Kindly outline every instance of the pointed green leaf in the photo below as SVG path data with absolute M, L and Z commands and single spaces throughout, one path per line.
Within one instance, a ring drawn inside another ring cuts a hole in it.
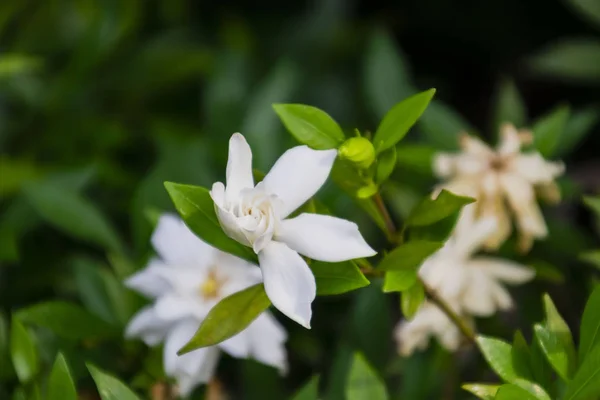
M 551 299 L 546 293 L 543 297 L 543 299 L 546 317 L 546 327 L 552 334 L 552 336 L 556 336 L 559 341 L 559 347 L 565 352 L 567 359 L 567 363 L 566 378 L 571 377 L 575 370 L 577 364 L 575 347 L 573 341 L 572 335 L 568 326 L 558 312 Z
M 13 317 L 12 321 L 10 343 L 10 351 L 14 369 L 21 383 L 26 383 L 32 380 L 39 370 L 39 363 L 38 352 L 32 338 L 27 330 L 17 318 Z
M 407 226 L 424 226 L 432 224 L 450 216 L 455 212 L 460 210 L 462 207 L 475 201 L 473 198 L 456 195 L 444 189 L 434 198 L 431 196 L 426 196 L 411 212 L 406 222 Z
M 424 112 L 435 93 L 435 89 L 429 89 L 429 90 L 419 93 L 408 98 L 395 105 L 384 117 L 375 133 L 373 140 L 374 145 L 378 154 L 387 149 L 395 145 L 407 134 L 410 129 Z
M 377 374 L 375 370 L 368 364 L 363 355 L 356 353 L 353 358 L 352 365 L 346 386 L 346 400 L 362 400 L 366 399 L 373 400 L 387 400 L 389 397 L 385 386 L 382 380 Z
M 340 262 L 336 263 L 329 263 L 318 261 L 313 261 L 310 266 L 316 281 L 317 287 L 317 295 L 332 295 L 341 294 L 347 292 L 369 285 L 369 280 L 363 274 L 355 263 L 351 261 Z
M 583 314 L 580 329 L 579 356 L 579 363 L 583 362 L 586 357 L 591 351 L 595 347 L 600 345 L 600 285 L 597 285 L 587 301 Z
M 485 359 L 492 369 L 506 382 L 512 382 L 517 379 L 517 375 L 513 367 L 512 360 L 512 346 L 508 343 L 500 339 L 480 335 L 477 338 L 477 343 Z
M 394 170 L 396 166 L 397 159 L 396 150 L 395 146 L 379 154 L 377 161 L 375 179 L 376 183 L 380 184 L 387 180 Z
M 516 385 L 512 384 L 506 384 L 499 387 L 496 395 L 494 399 L 499 400 L 538 400 L 537 398 L 526 390 Z
M 599 269 L 600 269 L 600 250 L 592 250 L 580 254 L 578 258 L 582 261 L 592 265 Z
M 208 190 L 202 187 L 196 186 L 179 184 L 170 182 L 165 182 L 165 186 L 177 210 L 189 228 L 201 239 L 205 242 L 221 250 L 257 264 L 257 257 L 251 249 L 228 237 L 221 227 L 216 215 L 214 203 Z
M 580 110 L 573 111 L 569 119 L 566 124 L 563 135 L 561 135 L 556 151 L 556 156 L 558 157 L 567 155 L 578 147 L 588 134 L 592 132 L 594 127 L 600 120 L 600 108 L 597 104 Z
M 97 387 L 101 400 L 141 400 L 138 396 L 121 381 L 113 376 L 90 364 L 86 364 L 89 371 Z
M 517 331 L 514 336 L 511 352 L 512 365 L 515 371 L 518 376 L 527 380 L 534 380 L 530 362 L 531 356 L 528 344 L 520 331 Z
M 310 379 L 308 383 L 307 383 L 295 393 L 291 400 L 318 400 L 319 376 L 315 375 Z
M 600 346 L 595 346 L 586 357 L 573 378 L 567 385 L 563 400 L 588 400 L 600 398 Z
M 417 279 L 417 270 L 401 270 L 399 271 L 390 271 L 386 272 L 384 280 L 383 290 L 385 293 L 392 292 L 403 291 L 407 290 L 412 287 L 415 283 Z
M 568 381 L 570 372 L 569 367 L 569 358 L 565 349 L 558 335 L 550 330 L 546 326 L 539 324 L 535 324 L 534 329 L 535 337 L 542 350 L 550 364 L 553 368 L 563 380 Z
M 401 297 L 401 307 L 403 315 L 408 319 L 411 319 L 416 313 L 425 299 L 425 293 L 423 285 L 418 279 L 410 288 L 402 292 Z
M 493 400 L 500 386 L 501 385 L 494 385 L 478 383 L 473 383 L 469 384 L 464 384 L 460 387 L 465 390 L 471 393 L 480 399 L 485 400 Z
M 502 124 L 506 123 L 510 123 L 519 128 L 523 127 L 525 125 L 527 118 L 527 110 L 523 99 L 513 81 L 508 79 L 503 79 L 500 83 L 496 94 L 494 116 L 494 121 L 493 130 L 495 135 L 497 135 Z
M 531 362 L 531 367 L 535 381 L 548 390 L 552 390 L 552 382 L 554 378 L 553 375 L 553 370 L 548 361 L 544 353 L 536 339 L 534 338 L 530 346 Z
M 335 120 L 325 112 L 315 107 L 299 104 L 274 104 L 273 107 L 276 112 L 287 129 L 300 143 L 305 144 L 314 149 L 318 150 L 335 149 L 344 141 L 345 136 L 342 130 Z
M 565 128 L 570 114 L 570 109 L 566 106 L 560 106 L 549 113 L 541 117 L 533 126 L 534 145 L 541 154 L 545 157 L 550 157 L 554 155 L 561 137 L 564 133 Z
M 265 292 L 263 284 L 258 284 L 233 294 L 223 299 L 215 306 L 211 309 L 190 341 L 179 350 L 178 354 L 181 355 L 202 347 L 215 345 L 229 338 L 242 331 L 264 311 L 271 305 L 271 303 Z
M 596 84 L 600 82 L 600 68 L 596 67 L 600 64 L 600 41 L 591 36 L 590 37 L 574 38 L 568 38 L 553 42 L 549 45 L 530 57 L 527 64 L 531 70 L 538 75 L 558 78 L 565 81 L 579 83 L 592 83 Z
M 440 242 L 413 240 L 405 243 L 387 254 L 379 264 L 378 269 L 384 271 L 392 271 L 411 270 L 416 271 L 428 257 L 443 247 L 444 243 Z
M 77 395 L 76 388 L 74 383 L 65 358 L 60 352 L 57 356 L 48 381 L 46 400 L 77 400 Z

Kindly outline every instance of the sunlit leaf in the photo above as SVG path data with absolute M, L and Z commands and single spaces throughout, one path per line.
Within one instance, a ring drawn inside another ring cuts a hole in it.
M 411 287 L 401 293 L 401 306 L 402 312 L 405 318 L 410 319 L 414 316 L 422 304 L 425 299 L 425 293 L 423 285 L 420 281 L 416 281 Z
M 508 343 L 500 339 L 480 335 L 477 338 L 477 343 L 484 357 L 490 366 L 496 373 L 500 377 L 507 382 L 514 382 L 518 377 L 513 367 L 512 360 L 512 346 Z
M 344 293 L 350 291 L 369 285 L 369 280 L 363 274 L 354 262 L 349 261 L 334 263 L 327 263 L 319 261 L 313 261 L 310 266 L 316 281 L 317 287 L 317 295 L 334 295 Z
M 396 248 L 385 256 L 378 266 L 379 270 L 389 271 L 412 270 L 416 270 L 423 262 L 426 259 L 442 247 L 444 243 L 427 241 L 416 241 L 410 241 Z
M 479 383 L 472 383 L 470 384 L 463 384 L 461 387 L 465 390 L 471 393 L 476 396 L 480 399 L 485 400 L 492 400 L 494 399 L 500 385 L 495 385 Z
M 434 198 L 430 195 L 426 196 L 412 211 L 407 219 L 406 224 L 409 226 L 423 226 L 432 224 L 450 216 L 464 206 L 476 201 L 470 197 L 460 196 L 456 195 L 444 189 Z
M 305 144 L 314 149 L 319 150 L 333 149 L 338 147 L 345 139 L 344 133 L 337 123 L 325 112 L 315 107 L 299 104 L 274 104 L 273 108 L 288 130 L 300 143 Z
M 96 385 L 99 393 L 102 400 L 140 400 L 140 398 L 120 380 L 109 374 L 90 364 L 86 364 L 88 369 L 89 370 Z
M 561 399 L 566 400 L 580 400 L 597 399 L 600 395 L 600 346 L 596 345 L 587 355 L 585 359 L 581 364 L 574 377 L 568 384 L 564 395 Z
M 12 321 L 10 341 L 10 349 L 13 366 L 20 382 L 23 383 L 30 382 L 35 376 L 39 369 L 39 364 L 38 351 L 34 342 L 30 334 L 18 319 L 13 317 Z
M 396 148 L 392 147 L 387 150 L 381 153 L 377 160 L 376 168 L 375 181 L 379 184 L 387 180 L 392 173 L 396 166 L 397 159 Z

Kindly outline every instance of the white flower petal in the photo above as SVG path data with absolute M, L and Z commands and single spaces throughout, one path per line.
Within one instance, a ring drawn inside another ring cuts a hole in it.
M 250 341 L 249 334 L 247 329 L 224 341 L 218 344 L 220 348 L 233 357 L 238 358 L 248 358 L 250 353 Z
M 456 156 L 451 154 L 445 153 L 436 153 L 433 158 L 432 168 L 434 173 L 437 177 L 444 178 L 449 177 L 455 174 Z
M 532 269 L 510 260 L 491 257 L 478 256 L 469 262 L 469 267 L 480 269 L 490 276 L 491 276 L 503 282 L 511 284 L 521 284 L 531 280 L 535 275 L 535 271 Z
M 519 228 L 525 235 L 529 235 L 538 238 L 544 238 L 547 234 L 547 228 L 543 216 L 534 196 L 532 185 L 520 177 L 513 174 L 502 174 L 501 181 L 509 203 L 515 214 Z
M 164 339 L 168 331 L 169 327 L 163 320 L 159 319 L 155 312 L 154 307 L 150 306 L 146 306 L 139 311 L 130 321 L 125 330 L 125 337 L 130 338 L 141 338 L 148 346 L 154 346 Z
M 171 214 L 163 214 L 160 218 L 156 228 L 152 236 L 152 243 L 159 256 L 168 264 L 176 266 L 196 265 L 200 267 L 206 265 L 214 255 L 214 249 L 194 235 L 180 218 Z
M 287 151 L 278 159 L 262 182 L 267 192 L 277 195 L 283 203 L 281 218 L 284 218 L 299 207 L 314 195 L 325 182 L 331 170 L 337 154 L 337 150 L 313 150 L 306 146 L 297 146 Z
M 282 373 L 287 373 L 287 353 L 284 345 L 287 338 L 287 333 L 278 321 L 269 312 L 264 312 L 254 321 L 251 324 L 247 329 L 251 344 L 251 357 L 262 363 L 275 367 Z
M 490 280 L 483 271 L 473 270 L 471 276 L 470 282 L 466 286 L 463 294 L 462 305 L 465 310 L 470 314 L 477 316 L 491 316 L 496 310 L 496 306 L 491 292 L 492 288 L 490 284 Z
M 244 245 L 248 246 L 252 245 L 250 241 L 244 232 L 239 225 L 237 218 L 230 212 L 225 209 L 215 201 L 215 210 L 221 227 L 226 235 Z M 213 185 L 213 191 L 215 185 Z
M 376 253 L 366 242 L 359 231 L 358 226 L 354 223 L 343 219 L 325 215 L 304 213 L 294 218 L 282 221 L 275 237 L 277 241 L 285 243 L 288 247 L 309 258 L 329 262 L 338 262 L 357 258 L 374 256 Z
M 454 254 L 465 259 L 469 257 L 480 248 L 482 244 L 488 240 L 494 233 L 498 227 L 498 221 L 492 217 L 490 218 L 485 218 L 474 221 L 470 229 L 463 228 L 460 232 L 453 236 L 453 248 Z
M 266 293 L 274 306 L 287 316 L 301 325 L 310 329 L 310 321 L 312 313 L 311 304 L 316 296 L 316 285 L 314 277 L 309 267 L 299 254 L 282 243 L 271 241 L 258 255 Z
M 511 296 L 507 289 L 499 283 L 493 280 L 489 282 L 491 291 L 490 294 L 494 301 L 498 310 L 505 311 L 511 309 L 513 305 L 513 301 Z
M 513 158 L 510 163 L 509 166 L 511 172 L 518 175 L 530 183 L 535 184 L 540 184 L 552 182 L 557 177 L 564 173 L 564 164 L 557 162 L 548 162 L 538 152 L 531 152 L 533 153 L 520 154 Z
M 200 297 L 184 297 L 175 292 L 172 293 L 172 294 L 160 297 L 155 304 L 155 310 L 156 314 L 160 319 L 164 320 L 166 324 L 170 325 L 174 324 L 177 320 L 195 317 L 199 319 L 205 317 L 209 310 L 209 308 L 202 302 Z
M 252 152 L 244 136 L 239 133 L 236 133 L 231 136 L 229 143 L 229 149 L 228 160 L 226 170 L 226 189 L 225 191 L 227 200 L 231 201 L 236 199 L 242 189 L 255 187 L 252 172 Z
M 480 159 L 485 159 L 493 155 L 493 150 L 485 143 L 477 137 L 464 133 L 459 136 L 459 143 L 461 148 L 464 152 L 477 157 Z
M 149 265 L 145 268 L 129 277 L 125 280 L 125 286 L 151 298 L 156 298 L 171 290 L 171 285 L 164 277 L 163 271 L 168 270 L 168 266 L 164 265 L 161 261 L 155 259 L 150 261 Z
M 517 130 L 513 124 L 506 123 L 501 126 L 500 131 L 500 141 L 497 147 L 497 151 L 500 155 L 504 156 L 516 154 L 520 151 L 522 140 Z

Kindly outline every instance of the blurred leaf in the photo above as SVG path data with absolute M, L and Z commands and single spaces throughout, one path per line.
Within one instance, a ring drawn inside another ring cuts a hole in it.
M 582 363 L 593 348 L 600 345 L 600 286 L 596 286 L 587 301 L 583 314 L 580 328 L 579 355 L 579 363 Z
M 433 156 L 439 151 L 431 146 L 420 144 L 405 144 L 403 143 L 396 147 L 398 165 L 411 171 L 415 171 L 427 176 L 432 176 L 432 170 Z
M 116 324 L 118 321 L 117 316 L 110 298 L 101 269 L 104 267 L 101 264 L 84 257 L 75 257 L 72 261 L 73 272 L 76 284 L 82 301 L 86 308 L 101 318 L 105 321 Z
M 567 3 L 575 10 L 585 18 L 587 18 L 590 22 L 594 23 L 598 27 L 600 27 L 600 4 L 595 0 L 567 0 Z
M 373 143 L 378 154 L 387 149 L 397 144 L 408 132 L 427 108 L 435 93 L 435 89 L 429 89 L 429 90 L 419 93 L 407 98 L 395 105 L 388 111 L 379 125 L 373 139 Z
M 30 382 L 37 374 L 39 370 L 39 366 L 38 351 L 32 338 L 27 330 L 17 318 L 13 317 L 11 329 L 11 339 L 10 348 L 13 365 L 20 382 L 25 383 Z
M 315 375 L 299 390 L 292 396 L 291 400 L 318 400 L 319 375 Z
M 566 155 L 577 149 L 580 144 L 596 125 L 600 119 L 600 107 L 596 106 L 591 106 L 580 110 L 573 111 L 565 126 L 564 131 L 560 138 L 556 151 L 556 155 L 557 157 Z
M 495 371 L 497 375 L 507 382 L 513 382 L 518 378 L 512 364 L 512 346 L 508 343 L 500 339 L 479 335 L 476 340 L 479 348 L 490 367 Z
M 62 353 L 58 353 L 48 381 L 46 400 L 77 400 L 77 393 L 68 365 L 64 356 Z
M 4 313 L 0 311 L 0 382 L 8 380 L 14 378 L 14 372 L 11 360 L 10 347 L 9 333 L 9 329 L 8 322 Z
M 25 185 L 24 192 L 29 202 L 41 217 L 57 228 L 77 238 L 92 242 L 112 251 L 121 252 L 122 248 L 120 240 L 116 232 L 96 207 L 86 199 L 76 193 L 64 190 L 58 186 L 45 183 L 34 183 Z
M 474 383 L 470 384 L 463 384 L 461 387 L 465 390 L 471 393 L 480 399 L 487 400 L 493 400 L 500 386 L 501 385 L 494 385 L 478 383 Z
M 17 261 L 19 257 L 18 247 L 16 234 L 8 228 L 3 228 L 0 224 L 0 261 Z
M 585 400 L 597 398 L 600 396 L 600 346 L 596 345 L 590 352 L 580 366 L 572 380 L 568 384 L 564 395 L 561 399 L 565 400 Z
M 538 398 L 533 395 L 526 390 L 516 385 L 512 384 L 506 384 L 499 387 L 494 399 L 499 400 L 517 400 L 515 399 L 524 400 L 538 400 Z
M 76 304 L 57 300 L 44 302 L 31 306 L 19 309 L 16 315 L 23 323 L 33 324 L 44 327 L 52 331 L 57 335 L 68 339 L 77 340 L 110 337 L 117 333 L 114 328 L 102 320 L 88 312 Z
M 398 215 L 405 220 L 412 210 L 421 199 L 421 195 L 413 188 L 406 185 L 401 185 L 395 182 L 387 181 L 381 188 L 382 193 L 386 202 L 389 206 L 392 212 Z
M 92 376 L 102 400 L 140 400 L 138 396 L 122 382 L 113 376 L 88 363 L 87 367 Z
M 527 380 L 534 380 L 530 362 L 531 356 L 529 348 L 527 343 L 521 332 L 517 331 L 514 336 L 511 352 L 511 357 L 513 368 L 518 376 Z
M 221 342 L 229 338 L 242 331 L 264 311 L 271 305 L 265 291 L 262 283 L 250 287 L 239 292 L 233 294 L 223 299 L 215 306 L 211 309 L 192 338 L 177 353 L 181 355 L 202 347 L 212 346 Z
M 567 379 L 572 376 L 576 368 L 577 363 L 575 347 L 573 341 L 572 335 L 568 326 L 564 320 L 558 312 L 549 295 L 545 294 L 543 298 L 545 313 L 546 317 L 545 326 L 550 332 L 558 338 L 561 347 L 560 352 L 564 351 L 567 357 L 567 368 L 563 377 Z M 553 351 L 547 348 L 545 352 L 548 357 L 548 353 Z M 545 347 L 540 343 L 543 349 Z M 548 360 L 554 365 L 550 359 Z
M 596 218 L 600 218 L 600 196 L 585 196 L 583 199 L 584 204 L 595 214 Z
M 425 293 L 423 285 L 418 279 L 411 287 L 401 293 L 401 306 L 402 312 L 406 319 L 412 319 L 416 313 L 425 299 Z
M 0 80 L 13 78 L 14 75 L 34 72 L 39 70 L 43 65 L 43 60 L 40 58 L 24 54 L 9 54 L 5 53 L 0 55 Z
M 359 352 L 354 355 L 346 388 L 346 400 L 362 400 L 366 399 L 375 400 L 385 400 L 389 398 L 386 388 L 382 380 Z
M 563 274 L 560 269 L 553 265 L 541 260 L 536 260 L 532 262 L 529 262 L 528 265 L 534 269 L 536 279 L 539 279 L 554 283 L 558 283 L 559 284 L 564 282 L 565 278 Z
M 0 156 L 0 171 L 2 171 L 2 178 L 0 181 L 0 198 L 2 198 L 13 194 L 19 190 L 24 183 L 36 179 L 41 173 L 35 164 L 30 161 L 18 159 L 14 159 L 4 156 Z
M 527 118 L 527 111 L 526 106 L 514 82 L 509 79 L 504 79 L 500 81 L 496 94 L 493 121 L 493 131 L 495 136 L 499 136 L 499 130 L 502 124 L 507 123 L 514 124 L 517 128 L 521 128 L 526 124 Z
M 411 227 L 409 231 L 409 236 L 410 240 L 424 240 L 442 242 L 446 242 L 453 231 L 461 214 L 460 210 L 453 212 L 450 216 L 443 219 L 430 225 L 424 226 Z
M 198 186 L 186 185 L 169 182 L 165 182 L 165 186 L 177 210 L 189 228 L 205 242 L 221 250 L 257 264 L 257 258 L 253 251 L 249 248 L 228 237 L 223 230 L 217 218 L 213 201 L 207 189 Z
M 379 184 L 387 180 L 392 173 L 396 166 L 397 158 L 396 147 L 392 147 L 387 150 L 381 153 L 378 158 L 376 166 L 376 177 L 375 181 Z
M 459 210 L 466 205 L 474 202 L 475 200 L 469 197 L 456 195 L 444 189 L 434 198 L 430 195 L 425 196 L 417 206 L 413 209 L 406 222 L 406 226 L 423 226 L 430 225 L 448 217 Z
M 287 129 L 299 142 L 317 150 L 335 149 L 344 141 L 345 136 L 342 130 L 335 120 L 325 112 L 315 107 L 299 104 L 274 104 L 273 108 Z
M 585 252 L 579 255 L 579 259 L 592 265 L 600 269 L 600 250 L 593 250 L 591 251 Z
M 534 338 L 530 346 L 531 362 L 531 368 L 536 382 L 548 390 L 552 388 L 552 384 L 553 376 L 552 367 L 550 366 L 546 357 L 538 342 Z
M 316 281 L 317 287 L 317 296 L 341 294 L 347 292 L 369 285 L 369 280 L 363 274 L 354 262 L 349 261 L 334 263 L 329 263 L 318 261 L 313 261 L 310 266 Z
M 446 150 L 457 150 L 459 133 L 464 132 L 472 133 L 476 131 L 465 119 L 447 105 L 438 100 L 431 103 L 421 118 L 418 126 L 426 138 L 428 143 L 439 149 Z
M 415 240 L 404 243 L 386 255 L 378 265 L 378 270 L 387 271 L 411 270 L 416 271 L 428 257 L 443 247 L 444 243 L 427 241 L 419 241 Z
M 365 91 L 367 98 L 367 105 L 371 107 L 374 115 L 381 118 L 399 101 L 414 94 L 416 90 L 410 81 L 410 75 L 408 66 L 401 53 L 396 47 L 388 32 L 375 29 L 370 36 L 366 52 L 363 78 Z
M 551 77 L 574 82 L 596 84 L 600 83 L 600 68 L 596 67 L 600 64 L 600 41 L 592 38 L 568 38 L 553 43 L 532 56 L 527 60 L 527 64 L 531 71 L 538 75 Z
M 565 106 L 559 106 L 536 121 L 532 128 L 534 139 L 534 144 L 537 149 L 544 157 L 549 158 L 555 154 L 561 136 L 563 136 L 570 113 L 569 107 Z
M 390 271 L 385 274 L 383 289 L 383 292 L 387 293 L 391 292 L 400 291 L 400 292 L 405 291 L 412 287 L 416 282 L 417 278 L 417 274 L 416 270 L 401 270 L 399 271 Z

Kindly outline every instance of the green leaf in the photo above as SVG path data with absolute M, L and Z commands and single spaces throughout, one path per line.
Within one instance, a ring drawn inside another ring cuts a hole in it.
M 593 251 L 588 251 L 580 254 L 578 258 L 582 261 L 590 264 L 594 266 L 599 269 L 600 269 L 600 250 L 591 250 Z
M 187 344 L 180 349 L 178 354 L 181 355 L 202 347 L 212 346 L 221 342 L 235 335 L 243 330 L 264 311 L 268 308 L 271 304 L 265 292 L 263 284 L 258 284 L 233 294 L 223 299 L 215 306 L 210 311 L 199 327 L 197 331 Z
M 440 149 L 447 150 L 453 150 L 457 149 L 459 142 L 458 138 L 460 132 L 475 132 L 474 128 L 460 115 L 445 104 L 438 100 L 431 103 L 426 111 L 422 116 L 419 122 L 419 127 L 430 144 Z
M 570 109 L 566 106 L 560 106 L 549 113 L 543 116 L 534 124 L 532 129 L 534 138 L 534 144 L 538 151 L 545 157 L 549 157 L 553 156 L 557 148 L 560 138 L 563 134 L 570 114 Z
M 406 290 L 412 287 L 415 283 L 417 279 L 417 270 L 402 270 L 400 271 L 390 271 L 385 274 L 383 289 L 385 293 L 400 291 L 401 292 Z
M 39 365 L 38 352 L 32 338 L 27 330 L 17 318 L 13 317 L 12 321 L 10 351 L 13 364 L 15 371 L 21 383 L 26 383 L 32 380 L 39 370 Z
M 48 382 L 46 400 L 77 400 L 77 392 L 66 360 L 63 354 L 59 353 L 56 358 L 54 365 L 50 374 Z
M 579 354 L 579 363 L 583 362 L 586 357 L 594 347 L 600 345 L 600 285 L 597 285 L 589 297 L 586 304 L 583 314 L 580 329 Z
M 584 196 L 583 201 L 586 206 L 595 214 L 596 218 L 600 218 L 600 196 Z
M 406 222 L 407 226 L 423 226 L 430 225 L 450 216 L 457 211 L 459 211 L 462 207 L 475 201 L 474 199 L 468 197 L 456 195 L 444 189 L 443 189 L 434 200 L 431 195 L 425 197 L 411 212 Z
M 511 352 L 511 358 L 513 367 L 517 375 L 527 380 L 534 380 L 530 362 L 531 356 L 528 344 L 520 331 L 517 331 L 514 336 Z
M 547 328 L 547 327 L 540 324 L 535 324 L 534 329 L 535 337 L 542 350 L 550 364 L 562 379 L 566 381 L 569 379 L 570 370 L 569 365 L 569 359 L 565 348 L 561 342 L 558 335 Z
M 378 269 L 385 271 L 390 271 L 411 270 L 416 271 L 424 261 L 426 259 L 431 255 L 443 247 L 444 243 L 427 241 L 418 241 L 416 240 L 407 242 L 387 254 L 379 264 Z
M 414 316 L 422 304 L 425 299 L 425 291 L 423 285 L 420 281 L 416 281 L 410 288 L 402 292 L 401 297 L 401 306 L 402 312 L 406 319 L 410 319 Z
M 333 295 L 345 293 L 369 285 L 369 280 L 363 274 L 355 263 L 351 261 L 340 262 L 336 263 L 329 263 L 318 261 L 313 261 L 310 266 L 316 281 L 317 287 L 317 295 Z
M 497 135 L 502 124 L 506 123 L 510 123 L 519 128 L 523 127 L 526 123 L 527 119 L 527 110 L 523 99 L 513 81 L 509 79 L 503 79 L 500 83 L 496 94 L 494 116 L 493 133 Z
M 545 390 L 541 386 L 536 383 L 526 380 L 522 379 L 518 379 L 513 383 L 517 386 L 525 390 L 535 397 L 536 399 L 541 400 L 552 400 Z
M 542 386 L 548 390 L 553 390 L 553 372 L 552 368 L 549 364 L 545 355 L 538 342 L 534 338 L 530 346 L 531 362 L 531 368 L 534 376 L 534 380 Z
M 563 283 L 565 279 L 563 274 L 560 269 L 553 265 L 542 260 L 535 260 L 528 263 L 535 272 L 535 276 L 537 280 L 543 280 L 554 283 Z
M 291 400 L 318 400 L 319 376 L 315 375 L 301 388 L 295 393 Z
M 461 214 L 460 209 L 451 214 L 450 216 L 443 219 L 430 225 L 411 227 L 409 231 L 409 236 L 410 240 L 425 240 L 441 242 L 445 242 L 449 237 L 453 231 Z
M 344 140 L 345 136 L 339 125 L 325 112 L 315 107 L 299 104 L 274 104 L 273 107 L 287 129 L 300 143 L 305 144 L 314 149 L 319 150 L 333 149 L 338 147 Z
M 86 199 L 75 193 L 64 189 L 58 186 L 45 183 L 33 183 L 25 185 L 24 190 L 26 198 L 39 215 L 55 227 L 75 237 L 101 246 L 111 251 L 122 252 L 121 242 L 116 232 L 96 207 Z
M 499 387 L 496 395 L 493 399 L 500 400 L 539 400 L 537 398 L 526 390 L 516 385 L 512 384 L 506 384 Z
M 460 387 L 465 390 L 471 393 L 480 399 L 487 400 L 493 400 L 500 386 L 501 385 L 494 385 L 478 383 L 473 383 L 469 384 L 464 384 Z
M 577 364 L 575 347 L 573 341 L 572 335 L 568 326 L 558 312 L 551 299 L 546 293 L 543 297 L 543 299 L 546 317 L 545 326 L 551 333 L 557 337 L 560 343 L 561 351 L 564 351 L 567 357 L 567 367 L 565 379 L 571 377 L 575 370 Z M 545 353 L 548 357 L 548 352 Z
M 578 147 L 584 139 L 592 130 L 600 120 L 600 108 L 596 105 L 579 110 L 573 111 L 565 126 L 563 135 L 561 135 L 556 151 L 556 156 L 558 157 L 566 155 L 570 153 Z
M 355 352 L 346 387 L 346 400 L 362 400 L 366 399 L 373 400 L 385 400 L 389 398 L 386 388 L 382 380 L 361 354 Z
M 385 116 L 381 122 L 374 136 L 373 141 L 377 154 L 395 145 L 407 134 L 409 130 L 416 122 L 426 109 L 435 93 L 435 89 L 429 89 L 429 90 L 419 93 L 408 98 L 395 105 Z
M 90 364 L 86 364 L 88 369 L 92 376 L 102 400 L 140 400 L 140 398 L 120 380 L 109 374 Z
M 110 325 L 103 320 L 88 312 L 77 304 L 61 301 L 48 301 L 24 308 L 20 309 L 16 314 L 19 319 L 25 323 L 33 324 L 44 327 L 52 331 L 57 335 L 68 339 L 77 340 L 93 338 L 102 338 L 114 336 L 117 332 L 114 327 Z
M 420 144 L 407 144 L 403 143 L 396 147 L 397 159 L 397 164 L 404 169 L 420 173 L 426 176 L 432 176 L 432 167 L 434 155 L 439 151 L 431 146 Z
M 600 395 L 600 346 L 595 346 L 581 364 L 573 379 L 568 384 L 562 400 L 586 400 L 597 399 Z
M 410 74 L 409 67 L 393 41 L 389 33 L 381 30 L 375 30 L 370 36 L 365 56 L 364 75 L 364 91 L 368 100 L 367 105 L 371 107 L 374 115 L 381 119 L 391 107 L 402 99 L 414 94 L 416 90 L 410 81 Z
M 586 18 L 600 28 L 600 3 L 596 0 L 567 0 L 568 4 L 585 18 Z
M 392 147 L 385 151 L 380 154 L 377 161 L 375 179 L 376 183 L 380 184 L 387 180 L 394 170 L 396 166 L 397 157 L 396 148 Z
M 508 343 L 500 339 L 479 335 L 476 340 L 479 347 L 483 355 L 487 362 L 497 375 L 507 382 L 512 382 L 517 379 L 517 375 L 513 367 L 512 360 L 512 346 Z
M 527 65 L 532 72 L 538 75 L 556 78 L 569 82 L 580 83 L 600 83 L 600 69 L 596 66 L 600 65 L 600 41 L 592 38 L 567 38 L 553 43 L 540 51 L 527 60 Z
M 221 250 L 257 264 L 257 257 L 251 249 L 228 237 L 223 230 L 217 218 L 213 201 L 208 190 L 202 187 L 196 186 L 179 184 L 170 182 L 165 182 L 165 186 L 177 210 L 189 228 L 205 242 Z

